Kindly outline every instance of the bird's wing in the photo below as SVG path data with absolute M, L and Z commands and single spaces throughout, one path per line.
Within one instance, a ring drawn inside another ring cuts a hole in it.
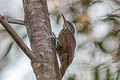
M 73 33 L 72 32 L 68 32 L 67 39 L 68 37 L 68 53 L 70 54 L 69 57 L 69 66 L 72 62 L 74 57 L 74 55 L 76 44 L 75 37 Z
M 59 43 L 58 41 L 58 46 L 59 50 L 58 48 L 59 52 L 58 50 L 59 54 L 58 52 L 61 63 L 62 64 L 67 55 L 66 56 L 67 52 L 67 43 L 68 43 L 66 39 L 68 38 L 66 37 L 67 35 L 66 31 L 62 30 L 59 35 L 58 37 Z M 66 62 L 65 61 L 65 63 L 66 63 Z
M 65 37 L 64 39 L 65 33 L 65 32 L 66 31 L 62 30 L 59 35 L 58 38 L 59 41 L 58 42 L 59 45 L 57 46 L 62 47 L 64 46 L 64 43 L 65 39 L 64 41 Z

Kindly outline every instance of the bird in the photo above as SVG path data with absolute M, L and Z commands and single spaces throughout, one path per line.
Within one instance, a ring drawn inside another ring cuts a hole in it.
M 64 21 L 63 28 L 60 32 L 58 36 L 58 44 L 59 48 L 58 46 L 59 50 L 58 48 L 59 52 L 58 55 L 60 59 L 61 65 L 60 69 L 61 75 L 61 77 L 63 77 L 66 71 L 66 70 L 71 63 L 72 63 L 74 56 L 75 49 L 76 45 L 76 42 L 74 34 L 75 34 L 75 30 L 73 24 L 69 21 L 66 20 L 63 14 L 62 15 Z

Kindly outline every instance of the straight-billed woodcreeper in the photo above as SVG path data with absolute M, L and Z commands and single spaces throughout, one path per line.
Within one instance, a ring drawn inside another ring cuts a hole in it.
M 74 57 L 74 53 L 76 44 L 75 37 L 74 35 L 75 31 L 74 27 L 71 22 L 67 21 L 63 15 L 62 13 L 63 20 L 64 18 L 64 23 L 63 28 L 60 33 L 58 37 L 59 52 L 58 55 L 60 59 L 61 65 L 60 69 L 61 75 L 62 78 L 63 76 L 64 75 L 66 70 L 68 67 L 72 62 Z

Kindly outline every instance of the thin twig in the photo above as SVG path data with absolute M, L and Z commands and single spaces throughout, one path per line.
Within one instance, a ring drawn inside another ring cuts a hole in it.
M 111 12 L 111 14 L 115 12 L 120 10 L 120 8 L 116 9 Z
M 9 18 L 3 18 L 9 23 L 17 24 L 21 25 L 25 25 L 24 21 L 22 20 L 15 19 Z
M 0 16 L 0 22 L 7 31 L 11 36 L 17 44 L 29 58 L 32 59 L 33 57 L 32 51 L 30 50 L 19 36 L 11 26 L 12 25 L 7 24 L 9 23 L 3 18 L 5 17 Z

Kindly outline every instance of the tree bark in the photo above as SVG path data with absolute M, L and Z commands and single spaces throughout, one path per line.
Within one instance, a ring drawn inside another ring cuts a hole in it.
M 37 80 L 60 80 L 59 69 L 57 60 L 56 55 L 56 53 L 54 41 L 51 30 L 50 24 L 48 11 L 47 6 L 47 0 L 23 0 L 24 9 L 25 13 L 25 22 L 28 34 L 30 41 L 31 46 L 33 54 L 34 54 L 34 56 L 31 60 L 33 69 L 35 73 Z

